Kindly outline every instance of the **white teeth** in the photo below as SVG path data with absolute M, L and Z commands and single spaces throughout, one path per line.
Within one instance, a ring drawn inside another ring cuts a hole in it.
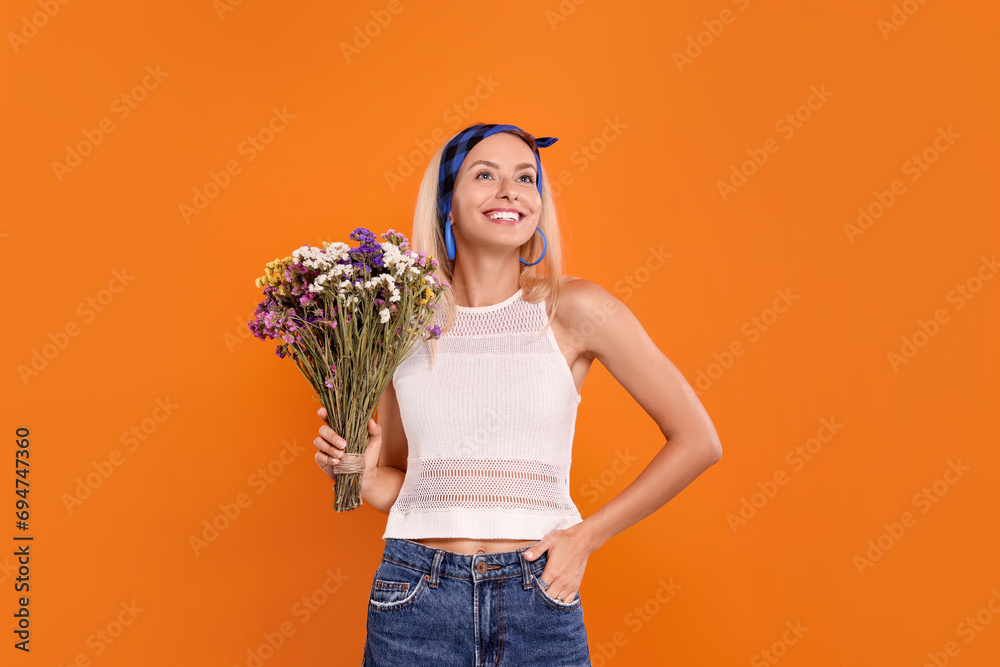
M 490 219 L 503 219 L 515 221 L 519 219 L 519 215 L 515 212 L 510 212 L 496 211 L 489 214 Z

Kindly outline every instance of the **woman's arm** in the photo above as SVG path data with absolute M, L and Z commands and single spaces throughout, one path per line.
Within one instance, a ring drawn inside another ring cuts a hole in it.
M 693 389 L 678 369 L 658 348 L 632 313 L 622 302 L 599 285 L 579 278 L 566 284 L 560 296 L 559 321 L 582 342 L 587 356 L 598 359 L 656 422 L 666 440 L 662 448 L 631 484 L 599 510 L 584 520 L 579 529 L 589 537 L 591 546 L 595 550 L 611 537 L 651 514 L 675 496 L 721 457 L 722 449 L 716 429 Z
M 378 466 L 371 481 L 363 485 L 362 500 L 381 512 L 388 514 L 401 489 L 407 466 L 408 444 L 402 422 L 394 386 L 390 380 L 379 402 L 376 413 L 378 426 L 381 430 L 381 448 L 379 454 Z
M 374 474 L 372 481 L 368 482 L 362 492 L 362 500 L 381 512 L 388 514 L 400 491 L 405 477 L 405 472 L 389 466 L 379 466 Z

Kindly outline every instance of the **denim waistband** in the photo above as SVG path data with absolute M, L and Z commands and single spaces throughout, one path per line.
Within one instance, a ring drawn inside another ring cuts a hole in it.
M 521 576 L 525 587 L 531 587 L 531 574 L 540 575 L 548 558 L 545 552 L 532 561 L 528 561 L 522 554 L 531 547 L 525 546 L 517 550 L 469 555 L 431 547 L 404 538 L 385 538 L 384 558 L 422 571 L 428 574 L 432 586 L 436 586 L 439 577 L 443 576 L 478 581 L 516 576 Z

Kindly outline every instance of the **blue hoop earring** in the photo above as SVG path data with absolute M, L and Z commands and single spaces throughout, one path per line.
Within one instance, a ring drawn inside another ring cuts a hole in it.
M 455 240 L 453 235 L 451 218 L 448 218 L 445 228 L 445 238 L 447 254 L 449 260 L 454 261 L 456 254 Z
M 536 227 L 537 231 L 542 235 L 543 243 L 543 248 L 541 256 L 533 262 L 524 262 L 523 258 L 519 258 L 522 264 L 524 264 L 528 266 L 532 266 L 536 264 L 541 261 L 545 254 L 547 245 L 547 241 L 543 231 L 542 231 L 540 227 Z

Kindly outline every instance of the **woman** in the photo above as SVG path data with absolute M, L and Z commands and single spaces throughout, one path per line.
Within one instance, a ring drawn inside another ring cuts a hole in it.
M 516 126 L 477 124 L 458 133 L 435 153 L 423 178 L 416 205 L 412 243 L 440 260 L 439 278 L 452 286 L 435 316 L 442 329 L 440 338 L 419 347 L 397 370 L 378 407 L 379 421 L 370 420 L 362 500 L 388 515 L 385 552 L 374 578 L 369 606 L 364 665 L 591 665 L 579 591 L 588 557 L 608 539 L 661 507 L 721 457 L 721 445 L 711 420 L 682 374 L 660 351 L 625 305 L 595 282 L 562 277 L 560 236 L 551 191 L 537 151 L 557 140 L 533 137 Z M 569 468 L 579 391 L 593 360 L 599 360 L 658 424 L 667 442 L 631 485 L 585 520 L 569 496 Z M 326 412 L 321 407 L 316 462 L 332 478 L 346 443 L 325 424 Z

